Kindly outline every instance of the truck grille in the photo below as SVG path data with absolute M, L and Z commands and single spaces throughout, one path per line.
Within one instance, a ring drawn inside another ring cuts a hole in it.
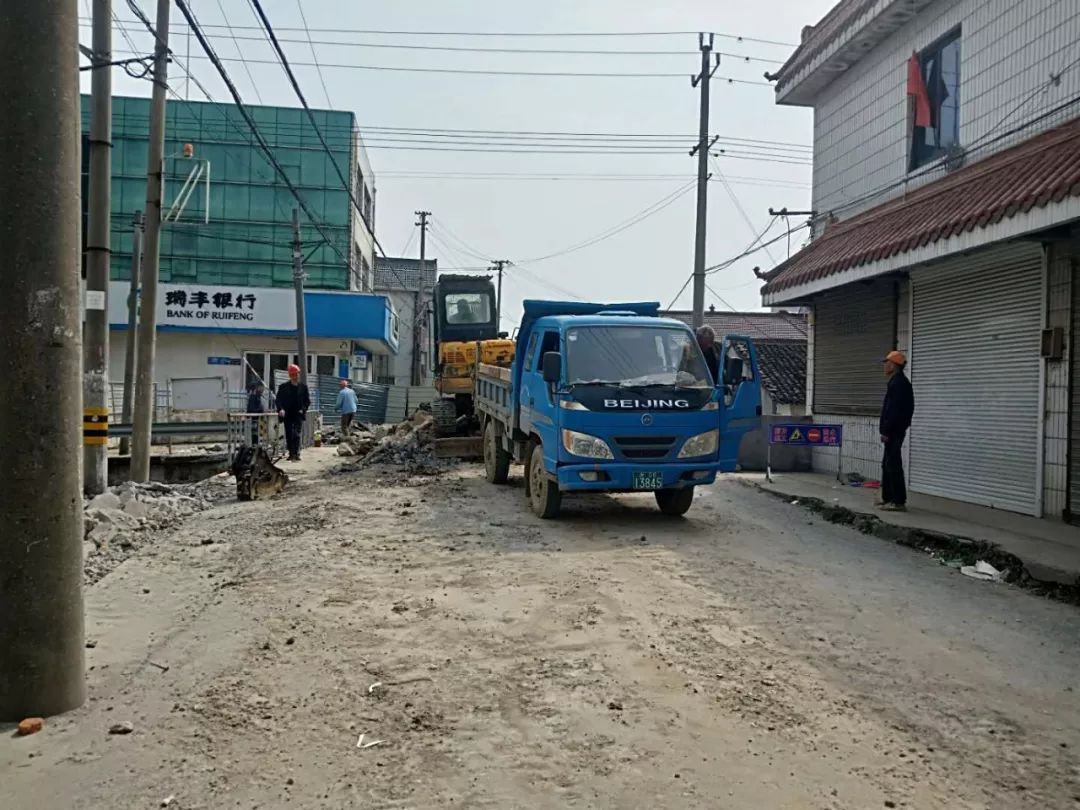
M 614 437 L 614 441 L 622 455 L 628 459 L 661 459 L 666 457 L 671 451 L 676 441 L 676 437 L 668 436 L 623 436 Z

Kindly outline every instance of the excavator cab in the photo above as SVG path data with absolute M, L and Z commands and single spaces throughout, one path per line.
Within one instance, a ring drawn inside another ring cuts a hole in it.
M 489 277 L 470 275 L 441 275 L 434 288 L 435 334 L 438 356 L 435 372 L 435 387 L 440 396 L 432 406 L 436 432 L 443 436 L 458 432 L 470 421 L 473 414 L 473 387 L 477 362 L 492 365 L 509 366 L 514 356 L 514 343 L 499 332 L 495 286 Z

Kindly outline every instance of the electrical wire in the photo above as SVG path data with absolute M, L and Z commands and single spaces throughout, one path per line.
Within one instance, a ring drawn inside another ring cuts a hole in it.
M 353 47 L 379 49 L 432 51 L 456 53 L 487 53 L 517 55 L 572 55 L 595 56 L 696 56 L 700 53 L 698 49 L 674 50 L 617 50 L 479 47 L 426 45 L 314 39 L 308 34 L 306 38 L 277 37 L 280 43 L 307 44 L 311 46 L 313 58 L 318 59 L 314 46 Z M 713 51 L 718 56 L 746 63 L 782 64 L 784 60 L 729 52 Z M 242 41 L 262 41 L 261 37 L 237 35 L 233 33 L 233 38 Z M 231 32 L 234 26 L 227 26 Z
M 223 4 L 222 0 L 217 0 L 217 4 L 236 49 L 238 56 L 243 56 L 242 50 L 237 37 L 229 20 Z M 257 84 L 252 75 L 249 65 L 245 61 L 244 69 L 254 92 L 260 104 L 262 104 L 263 100 Z
M 660 79 L 665 78 L 686 78 L 687 72 L 613 72 L 504 70 L 414 67 L 363 64 L 326 63 L 291 61 L 292 66 L 329 68 L 347 70 L 432 74 L 568 78 Z M 730 85 L 738 84 L 773 88 L 770 83 L 762 81 L 723 76 L 713 76 L 712 81 L 726 83 Z M 276 65 L 277 61 L 266 59 L 243 57 L 218 57 L 220 62 L 246 62 L 250 64 Z M 205 60 L 209 57 L 193 55 L 192 59 Z
M 726 179 L 719 165 L 719 161 L 710 155 L 710 159 L 717 174 L 738 212 L 752 234 L 755 232 L 754 226 L 746 210 Z M 774 265 L 777 263 L 770 251 L 766 247 L 765 251 L 770 260 Z
M 322 69 L 319 63 L 318 55 L 315 48 L 315 43 L 312 39 L 311 33 L 302 4 L 302 0 L 297 0 L 297 5 L 303 26 L 306 38 L 311 51 L 313 60 L 316 65 L 318 75 L 329 110 L 333 108 Z
M 519 264 L 534 264 L 570 254 L 602 242 L 636 225 L 668 207 L 695 187 L 696 179 L 685 184 L 649 206 L 623 221 L 588 239 L 546 255 L 530 259 L 522 260 Z
M 312 33 L 362 34 L 381 36 L 408 36 L 412 37 L 445 36 L 469 37 L 570 38 L 662 37 L 679 36 L 695 36 L 703 32 L 695 31 L 645 31 L 547 32 L 496 32 L 389 30 L 379 29 L 337 28 L 309 28 Z M 790 43 L 720 32 L 705 32 L 721 39 L 726 39 L 743 43 L 753 43 L 788 48 L 797 47 Z M 300 32 L 306 29 L 296 27 L 280 26 L 280 31 Z M 226 26 L 207 24 L 204 28 L 221 28 Z M 254 26 L 235 26 L 239 30 L 256 28 Z
M 356 270 L 349 258 L 337 245 L 332 242 L 314 215 L 309 205 L 292 182 L 258 128 L 244 104 L 237 88 L 200 26 L 189 6 L 187 0 L 175 0 L 177 5 L 207 56 L 214 65 L 234 100 L 237 109 L 250 129 L 257 145 L 304 212 L 310 223 L 319 233 L 329 246 L 339 255 L 355 278 Z
M 331 162 L 347 195 L 358 213 L 362 216 L 363 207 L 356 197 L 349 179 L 347 179 L 341 167 L 323 135 L 315 116 L 297 80 L 283 49 L 277 39 L 273 28 L 259 0 L 249 0 L 259 19 L 297 96 L 308 115 L 311 125 Z M 384 259 L 387 255 L 372 232 L 372 241 Z M 405 282 L 394 267 L 389 268 L 405 287 Z

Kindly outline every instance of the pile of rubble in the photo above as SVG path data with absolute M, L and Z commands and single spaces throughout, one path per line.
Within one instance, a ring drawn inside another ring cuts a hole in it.
M 355 431 L 338 445 L 337 452 L 343 456 L 358 457 L 357 461 L 340 468 L 339 472 L 348 472 L 374 465 L 391 465 L 403 467 L 413 474 L 432 474 L 442 469 L 434 454 L 435 434 L 431 414 L 425 411 L 418 411 L 409 419 L 396 425 Z
M 177 524 L 189 516 L 209 508 L 217 502 L 233 497 L 234 490 L 227 475 L 220 475 L 196 484 L 170 485 L 158 483 L 137 484 L 130 482 L 113 487 L 101 494 L 84 502 L 84 577 L 88 585 L 98 581 L 157 533 Z

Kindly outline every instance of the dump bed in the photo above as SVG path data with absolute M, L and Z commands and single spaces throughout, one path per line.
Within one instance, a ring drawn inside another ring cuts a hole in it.
M 474 396 L 474 409 L 496 420 L 506 427 L 512 425 L 512 397 L 511 368 L 479 363 L 476 374 Z

